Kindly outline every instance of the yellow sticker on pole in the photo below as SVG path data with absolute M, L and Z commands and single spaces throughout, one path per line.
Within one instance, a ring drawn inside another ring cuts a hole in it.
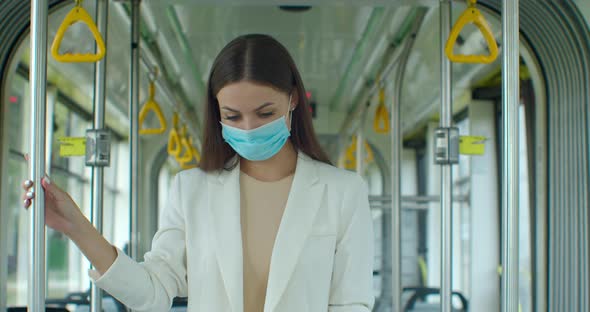
M 58 141 L 60 144 L 60 157 L 84 156 L 86 155 L 86 137 L 63 137 L 58 139 Z
M 460 136 L 460 154 L 465 155 L 484 155 L 485 151 L 485 142 L 487 138 L 483 136 Z

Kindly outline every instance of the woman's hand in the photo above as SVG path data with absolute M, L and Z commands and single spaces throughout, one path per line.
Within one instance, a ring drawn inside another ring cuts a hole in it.
M 84 217 L 76 203 L 72 199 L 69 194 L 61 189 L 50 181 L 46 174 L 41 181 L 42 186 L 45 192 L 45 219 L 46 225 L 60 232 L 70 236 L 75 229 L 76 222 L 77 222 Z M 24 207 L 28 210 L 37 193 L 32 189 L 33 185 L 33 181 L 29 180 L 23 181 L 23 189 L 26 191 L 22 197 L 24 202 Z M 29 157 L 25 154 L 25 158 L 29 163 Z
M 45 192 L 45 221 L 46 225 L 66 235 L 75 243 L 94 266 L 98 270 L 100 274 L 104 274 L 113 263 L 117 257 L 117 251 L 94 227 L 83 214 L 67 192 L 65 192 L 56 185 L 51 182 L 46 175 L 41 181 L 42 186 Z M 26 194 L 23 195 L 24 207 L 28 209 L 35 198 L 35 191 L 31 190 L 34 182 L 27 180 L 22 183 Z M 28 154 L 24 158 L 29 162 Z

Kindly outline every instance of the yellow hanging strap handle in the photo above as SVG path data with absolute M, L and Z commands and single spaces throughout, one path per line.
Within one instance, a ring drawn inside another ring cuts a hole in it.
M 499 53 L 497 44 L 489 25 L 482 14 L 476 7 L 476 0 L 469 0 L 468 8 L 464 11 L 455 24 L 452 29 L 449 37 L 446 43 L 445 52 L 450 61 L 461 63 L 480 63 L 487 64 L 495 61 Z M 463 55 L 461 54 L 455 55 L 453 49 L 460 33 L 467 23 L 474 23 L 481 32 L 488 45 L 489 55 Z
M 51 51 L 52 55 L 57 61 L 74 63 L 85 62 L 96 62 L 102 59 L 106 53 L 106 48 L 102 37 L 98 30 L 96 25 L 87 11 L 81 5 L 82 0 L 76 0 L 76 5 L 67 15 L 58 29 L 51 47 Z M 92 33 L 97 45 L 97 53 L 93 54 L 87 53 L 88 54 L 71 53 L 59 54 L 60 46 L 66 31 L 69 27 L 78 22 L 82 22 L 86 24 Z
M 356 163 L 357 137 L 353 135 L 351 143 L 346 150 L 344 156 L 344 168 L 353 170 L 356 169 Z M 374 159 L 373 151 L 367 141 L 364 142 L 364 147 L 367 153 L 364 162 L 367 164 L 373 161 Z
M 170 130 L 168 143 L 167 147 L 167 151 L 169 155 L 176 158 L 179 154 L 180 156 L 181 148 L 181 144 L 180 137 L 177 130 L 178 126 L 178 114 L 174 113 L 172 118 L 173 122 L 173 126 L 171 130 Z
M 155 84 L 153 80 L 151 80 L 148 88 L 149 94 L 148 99 L 141 109 L 139 115 L 139 134 L 146 135 L 150 135 L 161 134 L 165 132 L 167 127 L 167 124 L 163 114 L 161 108 L 154 98 L 155 96 Z M 142 128 L 146 117 L 149 111 L 153 111 L 156 115 L 158 119 L 160 124 L 160 128 Z
M 177 161 L 181 164 L 186 163 L 191 161 L 193 157 L 191 145 L 190 145 L 188 140 L 186 136 L 186 126 L 183 126 L 181 130 L 180 136 L 181 148 L 184 149 L 184 153 L 179 153 L 177 157 Z
M 351 144 L 348 147 L 345 152 L 344 159 L 344 168 L 347 169 L 354 170 L 356 167 L 356 145 L 357 137 L 353 135 Z
M 194 146 L 192 137 L 189 136 L 188 139 L 189 147 L 193 158 L 192 158 L 186 162 L 184 162 L 180 163 L 181 168 L 184 169 L 188 169 L 198 167 L 199 162 L 200 164 L 200 158 L 201 160 L 200 154 Z
M 390 128 L 389 118 L 389 114 L 385 105 L 385 91 L 382 87 L 379 92 L 379 104 L 376 110 L 373 127 L 375 132 L 382 134 L 385 134 L 389 132 Z

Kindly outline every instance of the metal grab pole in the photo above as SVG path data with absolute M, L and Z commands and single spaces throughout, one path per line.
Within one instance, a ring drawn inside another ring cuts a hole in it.
M 418 196 L 401 196 L 401 202 L 414 202 L 418 203 L 435 202 L 440 202 L 440 196 L 434 196 L 420 195 Z M 370 202 L 391 202 L 391 196 L 376 196 L 372 195 L 368 197 Z M 453 202 L 459 203 L 464 202 L 468 202 L 470 198 L 465 195 L 454 195 L 453 198 Z
M 452 304 L 451 300 L 452 290 L 452 167 L 451 163 L 441 164 L 441 312 L 451 312 Z M 440 128 L 450 128 L 452 124 L 451 64 L 445 54 L 444 48 L 446 40 L 449 37 L 451 25 L 451 4 L 450 0 L 440 0 L 440 50 L 441 72 L 441 98 L 440 123 Z
M 31 0 L 31 49 L 30 94 L 32 108 L 30 118 L 33 129 L 30 142 L 30 149 L 32 156 L 29 162 L 29 175 L 33 181 L 37 199 L 33 201 L 29 211 L 31 215 L 30 220 L 30 237 L 28 289 L 28 307 L 32 312 L 45 311 L 46 277 L 45 262 L 45 195 L 41 184 L 41 180 L 45 173 L 45 130 L 47 56 L 47 35 L 48 5 L 47 0 Z
M 401 102 L 404 78 L 406 67 L 408 63 L 409 56 L 414 44 L 417 32 L 422 24 L 427 10 L 419 10 L 406 43 L 401 54 L 399 66 L 396 71 L 395 79 L 394 100 L 391 111 L 391 151 L 392 155 L 391 176 L 391 253 L 392 260 L 391 263 L 392 311 L 397 312 L 402 312 L 402 299 L 401 297 L 403 289 L 401 280 L 402 276 L 401 257 L 401 241 L 402 237 L 401 232 L 402 203 L 401 186 L 401 151 L 403 144 L 403 136 L 401 124 Z
M 107 61 L 108 53 L 103 59 L 95 63 L 94 110 L 94 129 L 102 130 L 104 127 L 105 113 L 106 75 Z M 99 233 L 103 234 L 103 199 L 104 169 L 102 166 L 92 166 L 92 196 L 91 215 L 93 226 L 97 229 Z M 108 45 L 108 0 L 98 0 L 96 3 L 97 25 L 98 31 L 102 34 L 104 41 Z M 91 282 L 90 311 L 95 312 L 102 312 L 102 290 Z M 91 264 L 91 269 L 95 268 Z
M 130 235 L 129 250 L 131 258 L 138 260 L 139 229 L 138 226 L 138 165 L 139 157 L 138 152 L 139 150 L 138 145 L 139 141 L 138 134 L 139 90 L 139 73 L 140 57 L 139 53 L 140 35 L 140 0 L 132 0 L 131 13 L 131 51 L 130 74 L 130 155 L 130 178 L 131 182 L 130 189 Z
M 402 294 L 401 269 L 401 218 L 402 214 L 401 201 L 401 150 L 403 137 L 401 131 L 401 91 L 403 74 L 407 61 L 408 47 L 405 47 L 402 58 L 402 63 L 397 70 L 395 82 L 395 100 L 392 104 L 391 113 L 391 157 L 392 161 L 391 166 L 391 246 L 392 262 L 391 260 L 392 293 L 392 312 L 402 312 L 401 292 Z
M 519 274 L 518 266 L 519 254 L 518 248 L 519 230 L 518 218 L 519 214 L 519 200 L 518 196 L 519 182 L 519 127 L 518 113 L 520 93 L 519 88 L 519 0 L 502 0 L 502 31 L 503 35 L 502 58 L 502 93 L 503 125 L 503 152 L 502 175 L 502 236 L 504 241 L 502 245 L 502 312 L 518 312 Z

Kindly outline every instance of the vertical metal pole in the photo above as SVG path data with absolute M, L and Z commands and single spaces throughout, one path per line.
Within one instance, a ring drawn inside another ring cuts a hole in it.
M 31 133 L 30 148 L 32 155 L 29 164 L 29 175 L 34 182 L 34 189 L 36 193 L 36 199 L 32 204 L 29 210 L 31 217 L 30 227 L 29 272 L 28 282 L 29 286 L 28 299 L 28 306 L 30 310 L 36 312 L 45 310 L 46 277 L 45 262 L 45 195 L 41 183 L 41 179 L 45 174 L 45 126 L 47 58 L 47 35 L 48 5 L 47 0 L 31 0 L 31 50 L 30 93 L 32 107 L 30 116 L 33 129 Z
M 441 167 L 441 312 L 451 312 L 452 272 L 452 164 L 442 164 Z M 441 96 L 440 127 L 449 129 L 452 125 L 452 115 L 451 64 L 444 52 L 444 45 L 450 34 L 451 20 L 451 2 L 448 0 L 440 0 L 440 50 L 441 72 Z
M 401 187 L 401 152 L 403 144 L 403 136 L 401 124 L 401 101 L 405 71 L 408 62 L 409 56 L 415 41 L 415 35 L 418 31 L 426 14 L 426 10 L 419 10 L 413 25 L 408 41 L 404 46 L 395 78 L 394 100 L 391 111 L 391 146 L 392 150 L 391 179 L 391 271 L 392 312 L 402 312 L 402 301 L 401 296 L 403 291 L 401 259 L 402 255 L 401 243 L 402 239 L 401 227 L 402 209 L 401 204 L 402 200 Z
M 95 64 L 94 109 L 94 129 L 104 129 L 106 100 L 105 102 L 106 86 L 106 75 L 107 61 L 108 53 L 104 58 Z M 102 166 L 94 166 L 92 169 L 92 196 L 91 215 L 93 226 L 97 229 L 99 233 L 103 234 L 103 199 L 104 169 Z M 96 3 L 96 16 L 97 27 L 108 47 L 108 0 L 98 0 Z M 93 283 L 91 283 L 90 311 L 95 312 L 102 312 L 102 290 Z M 94 269 L 92 263 L 90 269 Z
M 502 232 L 503 236 L 502 251 L 502 312 L 518 312 L 519 285 L 518 281 L 519 275 L 519 253 L 518 249 L 519 237 L 519 226 L 518 222 L 519 214 L 519 199 L 518 195 L 519 183 L 519 125 L 518 110 L 520 101 L 519 78 L 519 0 L 502 0 L 502 28 L 503 36 L 502 59 L 502 90 L 503 136 L 502 188 Z
M 392 258 L 391 265 L 392 287 L 392 312 L 402 312 L 402 307 L 401 296 L 402 292 L 401 273 L 401 239 L 401 160 L 402 135 L 401 130 L 401 101 L 402 79 L 407 61 L 407 54 L 405 50 L 402 56 L 402 64 L 398 67 L 395 82 L 395 100 L 392 104 L 391 115 L 391 146 L 392 152 L 391 157 L 392 161 L 391 166 L 391 205 L 392 209 L 391 214 L 391 247 Z
M 131 232 L 130 235 L 129 250 L 131 258 L 138 260 L 139 241 L 138 214 L 138 165 L 139 160 L 138 147 L 139 139 L 138 134 L 139 90 L 140 48 L 139 50 L 140 38 L 140 0 L 132 0 L 131 15 L 131 45 L 130 80 L 130 152 L 130 178 L 131 182 L 130 189 L 130 220 L 131 224 L 130 228 Z

